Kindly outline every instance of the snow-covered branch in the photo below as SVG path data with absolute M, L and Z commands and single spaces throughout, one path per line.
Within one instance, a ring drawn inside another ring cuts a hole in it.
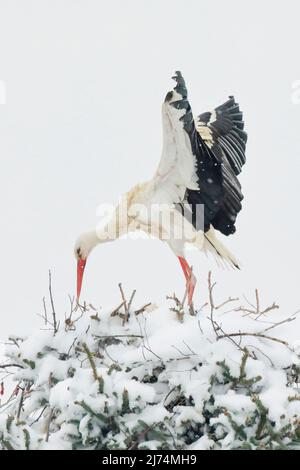
M 55 320 L 49 315 L 52 327 L 35 332 L 27 338 L 11 337 L 6 346 L 6 358 L 0 366 L 0 373 L 9 373 L 17 383 L 11 390 L 7 389 L 0 406 L 0 446 L 4 449 L 233 449 L 257 449 L 298 448 L 300 444 L 300 397 L 298 390 L 300 367 L 300 342 L 292 343 L 284 336 L 291 322 L 296 325 L 296 314 L 283 318 L 277 307 L 263 307 L 256 290 L 254 304 L 247 313 L 236 297 L 215 300 L 216 288 L 209 273 L 207 298 L 201 308 L 189 311 L 174 293 L 159 308 L 147 302 L 144 306 L 135 305 L 135 291 L 127 297 L 124 288 L 120 285 L 115 309 L 103 312 L 88 304 L 78 305 L 71 299 L 70 313 L 63 318 L 56 312 Z M 277 336 L 272 335 L 276 327 Z

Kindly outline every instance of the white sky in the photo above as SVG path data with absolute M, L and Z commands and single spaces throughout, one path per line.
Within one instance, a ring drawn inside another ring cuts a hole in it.
M 175 70 L 181 70 L 186 80 L 194 113 L 206 111 L 224 102 L 229 94 L 234 94 L 244 112 L 249 139 L 246 165 L 241 179 L 245 196 L 243 210 L 238 219 L 236 234 L 225 241 L 243 263 L 242 272 L 221 271 L 201 254 L 193 252 L 189 257 L 198 279 L 196 304 L 205 302 L 207 270 L 212 268 L 221 292 L 233 296 L 242 292 L 251 297 L 254 287 L 260 288 L 265 302 L 277 300 L 288 313 L 299 308 L 299 210 L 300 103 L 292 103 L 292 85 L 300 76 L 300 2 L 242 1 L 114 0 L 107 1 L 77 0 L 0 0 L 0 78 L 6 85 L 6 104 L 0 104 L 0 159 L 1 262 L 0 275 L 1 299 L 1 340 L 9 333 L 29 333 L 40 321 L 36 314 L 42 311 L 42 297 L 47 294 L 48 268 L 52 270 L 56 308 L 63 314 L 68 308 L 68 295 L 75 292 L 75 261 L 73 257 L 73 243 L 79 233 L 96 225 L 96 209 L 99 203 L 117 201 L 119 195 L 136 183 L 151 178 L 159 161 L 161 149 L 161 102 L 173 83 L 170 78 Z M 138 289 L 137 302 L 160 301 L 174 290 L 180 295 L 184 287 L 179 263 L 166 246 L 155 240 L 122 241 L 98 247 L 92 255 L 86 269 L 83 297 L 96 305 L 115 307 L 119 301 L 117 283 L 121 281 L 127 291 Z

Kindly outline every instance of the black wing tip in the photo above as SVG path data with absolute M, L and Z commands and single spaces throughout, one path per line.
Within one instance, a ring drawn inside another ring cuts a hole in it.
M 184 78 L 183 77 L 181 72 L 179 71 L 175 71 L 175 75 L 171 78 L 174 79 L 176 82 L 176 86 L 174 87 L 174 91 L 175 91 L 181 95 L 183 99 L 186 99 L 187 97 L 187 90 Z
M 187 97 L 187 91 L 184 78 L 183 77 L 181 71 L 175 71 L 175 75 L 171 77 L 173 78 L 172 79 L 176 81 L 176 85 L 173 90 L 179 94 L 181 95 L 182 99 L 186 99 Z M 164 102 L 166 103 L 170 103 L 174 97 L 173 91 L 169 91 L 166 96 Z
M 181 71 L 177 71 L 179 70 L 175 71 L 175 75 L 172 77 L 175 81 L 176 80 L 179 78 L 183 79 L 183 77 Z

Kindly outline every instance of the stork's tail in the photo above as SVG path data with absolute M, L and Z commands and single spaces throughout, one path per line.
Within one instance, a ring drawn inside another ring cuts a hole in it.
M 225 247 L 221 241 L 217 239 L 214 229 L 210 228 L 204 235 L 204 252 L 210 252 L 213 254 L 217 261 L 222 261 L 233 268 L 240 269 L 240 264 L 233 254 Z

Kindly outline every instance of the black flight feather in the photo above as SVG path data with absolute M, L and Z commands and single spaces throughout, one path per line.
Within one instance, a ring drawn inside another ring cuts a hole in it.
M 227 101 L 215 109 L 214 113 L 207 112 L 202 114 L 198 117 L 198 124 L 208 127 L 211 137 L 211 146 L 203 139 L 197 130 L 191 108 L 187 98 L 187 89 L 181 73 L 177 71 L 174 77 L 176 81 L 175 91 L 182 97 L 178 100 L 170 103 L 176 109 L 185 109 L 184 115 L 180 118 L 183 122 L 183 126 L 189 137 L 193 154 L 196 160 L 196 166 L 195 170 L 198 180 L 199 190 L 186 189 L 186 200 L 190 204 L 193 216 L 192 221 L 197 230 L 203 227 L 197 227 L 196 212 L 197 204 L 204 204 L 204 230 L 207 231 L 211 226 L 228 236 L 236 231 L 235 224 L 237 215 L 241 209 L 241 202 L 243 198 L 241 191 L 241 186 L 237 178 L 245 161 L 245 151 L 247 139 L 247 135 L 244 129 L 243 115 L 232 95 Z M 165 101 L 171 101 L 172 96 L 169 92 Z

